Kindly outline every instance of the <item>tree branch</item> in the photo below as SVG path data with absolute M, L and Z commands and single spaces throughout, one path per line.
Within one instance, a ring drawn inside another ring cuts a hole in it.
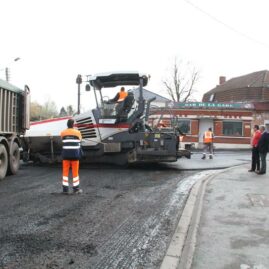
M 174 102 L 187 102 L 191 97 L 195 91 L 194 88 L 198 80 L 199 76 L 199 72 L 194 67 L 190 69 L 186 67 L 190 67 L 190 63 L 188 63 L 184 66 L 182 66 L 181 61 L 179 64 L 176 57 L 173 66 L 171 80 L 167 79 L 163 81 L 163 83 L 169 96 L 171 97 Z

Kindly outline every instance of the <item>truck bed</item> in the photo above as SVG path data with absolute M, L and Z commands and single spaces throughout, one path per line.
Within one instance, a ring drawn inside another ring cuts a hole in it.
M 21 106 L 22 99 L 21 97 L 23 93 L 23 91 L 16 87 L 2 80 L 0 80 L 0 134 L 7 133 L 19 133 L 20 131 L 20 124 L 21 110 L 22 104 Z

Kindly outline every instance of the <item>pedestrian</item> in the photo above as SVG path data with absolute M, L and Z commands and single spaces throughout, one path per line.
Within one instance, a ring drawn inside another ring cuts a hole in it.
M 247 171 L 252 172 L 259 172 L 260 168 L 260 159 L 258 147 L 258 141 L 260 140 L 261 134 L 260 130 L 258 125 L 254 125 L 254 129 L 251 143 L 252 147 L 252 160 L 251 169 Z
M 266 173 L 266 158 L 268 150 L 269 144 L 269 133 L 265 130 L 265 126 L 263 124 L 261 127 L 260 125 L 260 129 L 261 135 L 260 139 L 258 142 L 258 148 L 261 161 L 261 164 L 260 171 L 256 173 L 259 175 L 261 175 Z
M 208 131 L 205 132 L 203 136 L 203 144 L 204 142 L 203 154 L 202 159 L 206 159 L 206 154 L 208 151 L 209 155 L 209 159 L 213 159 L 213 139 L 214 135 L 212 131 L 212 128 L 208 128 Z
M 63 144 L 62 149 L 62 178 L 63 194 L 69 194 L 69 173 L 70 169 L 72 170 L 73 192 L 75 194 L 79 194 L 83 192 L 80 188 L 79 171 L 79 161 L 82 156 L 81 145 L 81 141 L 82 137 L 80 131 L 74 128 L 74 120 L 70 118 L 67 122 L 67 129 L 63 130 L 60 135 L 62 139 Z

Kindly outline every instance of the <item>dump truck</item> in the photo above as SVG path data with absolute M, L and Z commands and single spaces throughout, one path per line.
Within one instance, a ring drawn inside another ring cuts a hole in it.
M 174 131 L 154 131 L 147 125 L 147 121 L 151 100 L 146 101 L 143 96 L 143 88 L 148 84 L 148 76 L 135 72 L 122 72 L 118 73 L 106 73 L 87 76 L 86 87 L 86 91 L 93 91 L 93 95 L 95 100 L 95 107 L 87 112 L 73 116 L 76 128 L 82 133 L 82 140 L 81 144 L 84 154 L 83 162 L 93 162 L 122 164 L 126 164 L 146 162 L 175 162 L 179 158 L 184 156 L 190 159 L 190 152 L 184 149 L 180 149 L 178 134 Z M 70 117 L 51 119 L 32 123 L 30 128 L 24 136 L 25 148 L 28 155 L 27 159 L 34 161 L 47 162 L 60 161 L 62 144 L 60 134 L 63 129 L 67 128 L 67 121 Z M 107 97 L 109 91 L 122 86 L 139 87 L 139 97 L 136 101 L 133 94 L 130 89 L 127 96 L 124 101 L 119 103 L 113 102 Z
M 20 164 L 20 159 L 22 148 L 21 149 L 22 144 L 21 137 L 30 126 L 29 112 L 30 108 L 30 91 L 28 86 L 23 90 L 5 81 L 0 79 L 0 179 L 5 178 L 6 174 L 16 174 L 19 168 Z

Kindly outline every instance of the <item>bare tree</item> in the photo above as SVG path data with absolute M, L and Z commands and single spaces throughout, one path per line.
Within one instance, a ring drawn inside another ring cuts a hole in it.
M 44 105 L 42 105 L 35 101 L 30 103 L 30 120 L 33 121 L 41 120 L 46 119 L 57 117 L 58 115 L 57 107 L 54 101 L 47 100 Z
M 60 110 L 59 116 L 62 117 L 68 116 L 67 115 L 67 113 L 64 107 L 63 106 Z
M 165 87 L 168 94 L 174 102 L 185 102 L 190 101 L 192 97 L 193 99 L 193 95 L 195 92 L 195 86 L 199 79 L 200 75 L 199 71 L 193 66 L 189 63 L 185 64 L 181 61 L 182 62 L 178 62 L 176 58 L 175 60 L 172 71 L 172 76 L 169 78 L 163 81 L 163 83 Z
M 72 105 L 68 105 L 66 109 L 67 113 L 67 115 L 72 116 L 74 114 L 74 110 Z
M 33 102 L 31 102 L 30 107 L 30 120 L 33 121 L 37 121 L 42 119 L 42 112 L 41 114 L 42 109 L 42 105 L 41 105 L 35 101 Z
M 50 100 L 47 100 L 42 107 L 42 115 L 44 118 L 45 119 L 53 118 L 58 116 L 57 106 L 55 102 Z

